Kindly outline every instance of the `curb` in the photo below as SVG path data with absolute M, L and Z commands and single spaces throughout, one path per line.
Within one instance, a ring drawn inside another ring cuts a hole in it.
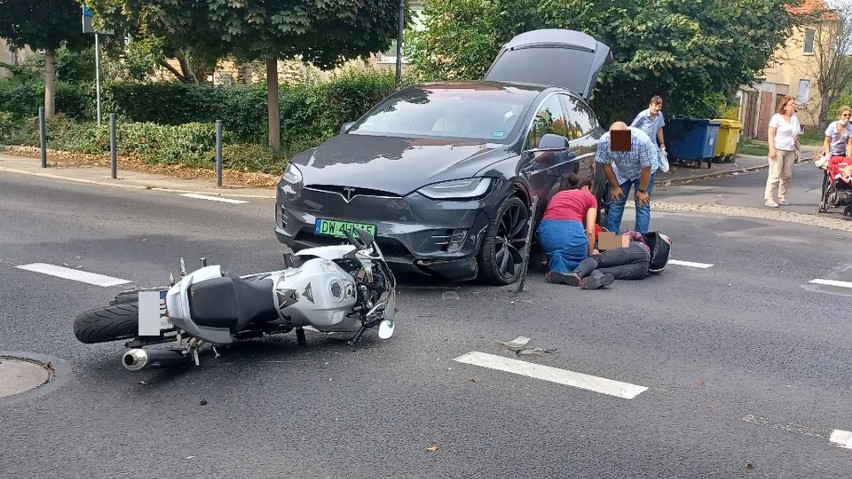
M 13 173 L 57 179 L 87 184 L 93 184 L 121 188 L 128 188 L 145 190 L 160 191 L 179 193 L 192 193 L 214 195 L 227 197 L 265 199 L 275 198 L 274 190 L 270 195 L 262 195 L 231 193 L 219 191 L 207 191 L 199 189 L 193 189 L 189 190 L 149 185 L 145 185 L 123 184 L 78 178 L 73 178 L 66 176 L 25 170 L 21 170 L 0 166 L 0 171 L 4 171 Z M 114 181 L 121 181 L 120 179 Z

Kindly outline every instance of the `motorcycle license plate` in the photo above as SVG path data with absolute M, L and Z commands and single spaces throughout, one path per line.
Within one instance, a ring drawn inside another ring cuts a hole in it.
M 358 223 L 319 218 L 317 218 L 315 222 L 315 234 L 346 238 L 344 231 L 353 231 L 353 228 L 359 227 L 369 232 L 375 237 L 376 235 L 376 226 L 371 224 Z
M 166 291 L 140 291 L 138 295 L 138 336 L 159 336 L 161 330 L 169 329 L 173 327 L 166 313 L 165 299 Z

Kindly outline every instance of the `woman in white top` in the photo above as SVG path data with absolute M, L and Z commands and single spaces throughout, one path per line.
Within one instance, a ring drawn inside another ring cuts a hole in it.
M 792 170 L 795 159 L 795 152 L 799 134 L 801 129 L 798 119 L 794 116 L 795 106 L 795 99 L 790 96 L 785 96 L 780 103 L 776 114 L 774 114 L 769 123 L 768 133 L 769 159 L 769 168 L 765 194 L 765 205 L 769 207 L 786 206 L 790 204 L 786 197 L 790 181 L 792 177 Z M 774 201 L 777 192 L 778 202 Z

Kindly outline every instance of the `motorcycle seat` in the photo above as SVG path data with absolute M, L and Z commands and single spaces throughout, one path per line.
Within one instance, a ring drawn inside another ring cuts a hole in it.
M 218 328 L 229 328 L 232 333 L 239 332 L 252 322 L 274 320 L 278 317 L 273 298 L 273 283 L 271 279 L 266 279 L 250 281 L 244 280 L 231 273 L 227 273 L 222 277 L 209 279 L 189 286 L 190 315 L 193 321 L 199 326 Z

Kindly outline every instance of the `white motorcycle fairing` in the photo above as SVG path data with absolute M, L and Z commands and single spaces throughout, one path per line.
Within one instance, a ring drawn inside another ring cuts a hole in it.
M 274 298 L 275 306 L 283 323 L 288 326 L 311 326 L 321 331 L 356 331 L 361 325 L 360 320 L 354 317 L 345 322 L 346 315 L 356 303 L 356 284 L 351 275 L 346 272 L 330 259 L 316 257 L 307 261 L 299 269 L 282 271 L 274 279 Z M 338 257 L 341 252 L 330 252 L 330 257 Z M 304 256 L 319 256 L 307 252 Z M 354 247 L 348 247 L 347 252 L 353 251 Z
M 209 341 L 221 344 L 227 344 L 233 342 L 229 328 L 219 328 L 198 326 L 192 320 L 188 293 L 190 286 L 210 279 L 222 277 L 221 265 L 213 265 L 203 267 L 188 274 L 168 290 L 166 297 L 166 305 L 170 321 L 176 326 L 186 331 L 192 336 L 207 338 Z

